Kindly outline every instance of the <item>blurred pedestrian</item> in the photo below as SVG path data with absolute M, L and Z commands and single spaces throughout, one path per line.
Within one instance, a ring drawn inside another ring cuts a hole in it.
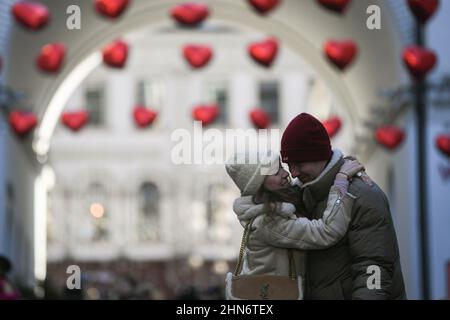
M 12 270 L 12 266 L 10 260 L 4 256 L 0 256 L 0 300 L 16 300 L 21 299 L 21 295 L 19 291 L 8 278 L 8 273 Z

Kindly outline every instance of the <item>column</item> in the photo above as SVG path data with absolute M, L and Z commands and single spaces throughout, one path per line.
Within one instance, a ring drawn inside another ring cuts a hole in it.
M 111 72 L 108 76 L 106 85 L 105 96 L 105 114 L 107 126 L 113 128 L 115 134 L 123 133 L 131 130 L 133 122 L 132 117 L 132 112 L 135 101 L 134 96 L 134 89 L 135 81 L 128 73 L 121 73 Z
M 229 105 L 230 115 L 230 127 L 243 128 L 250 128 L 249 110 L 257 106 L 258 100 L 257 88 L 255 79 L 246 73 L 239 72 L 232 75 L 230 86 L 230 101 Z
M 280 126 L 283 130 L 295 116 L 307 110 L 307 102 L 311 87 L 311 83 L 312 77 L 305 73 L 288 73 L 282 76 L 280 92 L 281 97 L 280 120 Z

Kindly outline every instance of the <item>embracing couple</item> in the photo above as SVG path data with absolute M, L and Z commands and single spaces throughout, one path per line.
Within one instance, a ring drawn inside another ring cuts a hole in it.
M 366 174 L 362 165 L 354 158 L 346 157 L 338 150 L 331 147 L 329 136 L 320 121 L 308 114 L 302 113 L 292 120 L 283 134 L 281 145 L 281 154 L 272 154 L 264 160 L 257 156 L 259 162 L 241 164 L 232 161 L 226 165 L 227 172 L 242 193 L 234 202 L 233 209 L 242 225 L 250 228 L 240 274 L 259 275 L 288 275 L 291 264 L 287 257 L 289 251 L 305 299 L 406 299 L 397 241 L 388 201 L 386 195 Z M 378 278 L 373 286 L 370 277 L 376 271 Z M 281 167 L 281 161 L 288 165 L 290 174 Z M 252 156 L 248 150 L 244 153 L 247 159 Z M 290 181 L 290 175 L 295 179 Z

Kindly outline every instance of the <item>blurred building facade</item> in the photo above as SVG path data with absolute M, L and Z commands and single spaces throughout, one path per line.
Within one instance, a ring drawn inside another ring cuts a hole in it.
M 420 298 L 419 234 L 418 229 L 414 119 L 413 112 L 405 112 L 396 121 L 405 128 L 408 138 L 400 149 L 390 154 L 373 143 L 373 130 L 364 123 L 376 120 L 371 108 L 384 102 L 379 90 L 397 87 L 409 82 L 399 57 L 403 46 L 410 40 L 410 17 L 398 2 L 377 1 L 382 10 L 382 30 L 371 31 L 365 28 L 367 1 L 354 2 L 344 17 L 333 16 L 312 2 L 286 1 L 268 18 L 259 16 L 250 10 L 246 2 L 208 1 L 214 15 L 198 30 L 178 29 L 168 16 L 168 9 L 178 1 L 135 1 L 123 17 L 116 22 L 106 21 L 95 14 L 90 1 L 80 2 L 83 15 L 82 30 L 66 30 L 64 14 L 54 14 L 51 27 L 39 34 L 33 34 L 14 26 L 5 56 L 5 82 L 16 89 L 27 93 L 29 102 L 39 117 L 40 124 L 31 138 L 21 141 L 5 130 L 4 141 L 2 189 L 3 204 L 0 213 L 5 240 L 2 250 L 10 256 L 17 267 L 15 276 L 26 285 L 33 286 L 36 279 L 53 278 L 63 284 L 67 265 L 73 263 L 95 271 L 95 276 L 107 283 L 112 276 L 97 273 L 106 262 L 118 274 L 126 268 L 155 270 L 153 274 L 170 270 L 172 275 L 187 274 L 207 266 L 220 278 L 236 257 L 242 231 L 231 210 L 232 199 L 238 194 L 221 166 L 175 165 L 169 160 L 173 144 L 170 138 L 172 131 L 182 128 L 192 131 L 192 108 L 198 104 L 215 102 L 220 105 L 221 115 L 210 128 L 252 128 L 248 113 L 251 108 L 261 106 L 269 112 L 274 120 L 272 128 L 283 129 L 294 116 L 301 112 L 310 112 L 323 120 L 337 114 L 344 121 L 341 131 L 333 140 L 333 145 L 348 153 L 356 153 L 365 164 L 369 173 L 390 197 L 400 248 L 407 290 L 410 298 Z M 440 173 L 441 167 L 449 167 L 448 162 L 430 147 L 429 179 L 430 201 L 430 255 L 432 298 L 441 298 L 446 295 L 446 264 L 450 256 L 446 249 L 449 239 L 444 229 L 449 218 L 445 213 L 449 183 Z M 339 74 L 322 57 L 322 45 L 328 38 L 353 38 L 360 47 L 358 59 L 347 73 Z M 41 45 L 50 41 L 62 41 L 69 47 L 65 68 L 56 76 L 46 76 L 35 70 L 32 62 Z M 247 43 L 275 34 L 282 44 L 279 56 L 271 69 L 264 69 L 254 64 L 246 54 Z M 119 35 L 130 43 L 130 55 L 125 70 L 111 70 L 102 65 L 98 50 Z M 191 70 L 181 56 L 181 47 L 187 43 L 206 43 L 214 49 L 215 55 L 209 66 L 201 70 Z M 89 108 L 91 123 L 78 133 L 72 133 L 58 123 L 61 111 Z M 149 129 L 140 130 L 133 124 L 132 107 L 141 103 L 160 112 L 157 119 Z M 449 111 L 440 109 L 432 116 L 429 140 L 433 146 L 433 134 L 443 129 Z M 442 4 L 442 9 L 427 31 L 431 34 L 442 32 L 439 24 L 450 16 L 449 4 Z M 52 12 L 64 12 L 69 2 L 47 0 Z M 432 46 L 444 54 L 449 50 L 440 39 L 430 36 Z M 166 283 L 180 283 L 179 279 L 170 276 Z M 187 265 L 191 269 L 182 271 L 179 265 Z M 100 293 L 91 291 L 92 298 Z
M 178 129 L 185 129 L 196 139 L 193 126 L 192 109 L 200 104 L 217 104 L 221 110 L 214 124 L 203 128 L 205 135 L 209 129 L 220 130 L 225 135 L 226 129 L 236 128 L 254 130 L 249 115 L 254 107 L 264 108 L 272 119 L 272 129 L 285 126 L 298 113 L 300 105 L 324 120 L 337 113 L 330 95 L 319 78 L 289 49 L 282 48 L 273 71 L 267 72 L 254 64 L 250 58 L 242 59 L 242 45 L 258 39 L 260 35 L 235 28 L 217 25 L 200 33 L 181 31 L 175 27 L 165 27 L 154 30 L 146 29 L 125 37 L 130 46 L 129 65 L 123 70 L 113 70 L 102 64 L 94 69 L 69 99 L 65 111 L 88 109 L 91 116 L 90 125 L 75 134 L 59 125 L 54 134 L 49 162 L 56 180 L 49 201 L 48 229 L 48 260 L 50 264 L 70 259 L 74 261 L 114 261 L 120 259 L 169 263 L 175 259 L 185 258 L 187 263 L 196 267 L 212 261 L 216 267 L 234 261 L 238 252 L 242 230 L 232 211 L 233 200 L 238 196 L 237 189 L 226 174 L 223 165 L 175 165 L 171 159 L 175 143 L 171 133 Z M 214 58 L 205 70 L 192 70 L 180 53 L 187 39 L 194 39 L 199 43 L 206 43 L 214 49 Z M 147 129 L 138 129 L 132 117 L 133 106 L 146 105 L 159 112 L 157 120 Z M 341 146 L 347 151 L 352 148 L 350 126 L 340 132 Z M 278 150 L 281 133 L 272 137 Z M 219 285 L 223 285 L 223 272 L 231 268 L 223 268 Z
M 33 212 L 33 194 L 27 192 L 21 193 L 21 189 L 13 182 L 14 178 L 14 174 L 8 176 L 8 171 L 11 167 L 11 159 L 8 157 L 12 154 L 15 147 L 11 145 L 11 138 L 8 125 L 7 114 L 2 109 L 2 115 L 0 121 L 0 240 L 0 254 L 9 258 L 12 263 L 12 279 L 24 292 L 24 294 L 32 294 L 33 290 L 36 285 L 36 280 L 34 270 L 34 235 Z M 0 1 L 0 53 L 1 57 L 0 80 L 3 88 L 3 84 L 9 87 L 6 74 L 8 69 L 8 53 L 10 49 L 11 37 L 11 32 L 14 25 L 9 13 L 10 7 L 15 1 L 13 0 Z M 7 104 L 8 98 L 2 89 L 1 101 L 2 107 Z M 25 161 L 22 165 L 26 166 L 30 166 L 30 162 Z M 32 197 L 27 200 L 21 196 Z

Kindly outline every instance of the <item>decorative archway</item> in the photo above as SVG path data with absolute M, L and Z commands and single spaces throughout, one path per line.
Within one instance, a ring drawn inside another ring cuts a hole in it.
M 261 16 L 252 11 L 246 1 L 235 1 L 213 0 L 207 2 L 212 12 L 211 20 L 234 24 L 244 28 L 255 30 L 268 35 L 275 35 L 280 41 L 281 45 L 289 47 L 305 60 L 325 83 L 335 99 L 337 107 L 347 111 L 351 125 L 360 131 L 364 129 L 357 126 L 368 114 L 369 105 L 376 103 L 378 99 L 376 90 L 396 84 L 400 81 L 400 63 L 396 60 L 383 60 L 383 68 L 379 68 L 377 58 L 386 56 L 395 57 L 399 55 L 400 49 L 397 33 L 391 20 L 389 8 L 382 4 L 383 26 L 381 30 L 372 31 L 366 28 L 366 8 L 370 5 L 369 1 L 359 1 L 352 4 L 352 8 L 343 17 L 325 11 L 313 1 L 298 1 L 286 0 L 273 12 L 266 16 Z M 34 135 L 33 148 L 37 155 L 43 156 L 48 152 L 53 131 L 70 93 L 101 60 L 98 51 L 102 46 L 116 37 L 149 25 L 155 26 L 174 25 L 168 14 L 171 7 L 180 1 L 148 1 L 134 2 L 118 21 L 108 21 L 96 14 L 92 4 L 87 1 L 80 4 L 82 15 L 82 30 L 68 30 L 65 26 L 67 16 L 63 14 L 55 14 L 49 27 L 37 35 L 15 27 L 10 54 L 9 70 L 16 70 L 7 74 L 8 82 L 13 86 L 25 91 L 41 121 Z M 360 51 L 357 63 L 349 70 L 344 73 L 339 73 L 323 58 L 322 47 L 326 40 L 333 38 L 351 38 L 359 45 Z M 40 46 L 49 41 L 60 41 L 67 45 L 68 53 L 67 62 L 62 72 L 55 76 L 44 76 L 36 70 L 30 71 L 34 60 L 34 56 Z M 42 2 L 48 2 L 53 12 L 63 12 L 70 5 L 69 1 L 60 1 L 56 4 L 49 1 Z M 21 76 L 25 70 L 30 75 L 25 81 Z M 322 21 L 321 25 L 315 22 Z
M 349 125 L 357 132 L 364 131 L 363 122 L 370 114 L 370 106 L 378 101 L 377 90 L 396 85 L 401 81 L 400 59 L 383 59 L 383 69 L 379 65 L 379 61 L 384 57 L 400 57 L 400 42 L 388 9 L 385 4 L 381 4 L 383 20 L 383 29 L 372 31 L 366 28 L 366 8 L 371 4 L 368 0 L 352 2 L 352 8 L 342 17 L 325 11 L 313 1 L 284 0 L 281 6 L 268 16 L 259 16 L 251 10 L 245 1 L 213 0 L 207 2 L 212 9 L 211 24 L 217 22 L 237 25 L 241 28 L 276 36 L 282 45 L 288 47 L 302 58 L 325 84 L 335 100 L 337 108 L 345 110 L 349 117 Z M 93 9 L 91 0 L 80 4 L 82 15 L 82 30 L 68 30 L 65 25 L 66 21 L 65 9 L 71 4 L 69 0 L 62 0 L 55 3 L 48 0 L 42 2 L 48 4 L 54 14 L 51 24 L 40 33 L 29 33 L 18 27 L 14 28 L 10 48 L 7 78 L 9 85 L 28 94 L 28 99 L 41 122 L 36 130 L 30 145 L 35 155 L 44 163 L 49 150 L 54 129 L 61 113 L 70 95 L 77 86 L 101 61 L 98 51 L 102 46 L 118 36 L 146 27 L 174 26 L 168 14 L 171 6 L 181 1 L 135 1 L 119 20 L 112 22 L 98 16 Z M 323 57 L 322 47 L 326 40 L 333 38 L 341 39 L 350 37 L 359 44 L 360 51 L 357 62 L 344 73 L 337 72 Z M 41 74 L 34 67 L 35 56 L 43 44 L 57 41 L 67 44 L 68 53 L 66 65 L 58 75 L 49 76 Z M 34 163 L 35 167 L 32 175 L 23 177 L 22 184 L 33 185 L 34 179 L 40 175 L 38 164 Z M 30 158 L 30 147 L 23 151 L 19 145 L 17 151 L 10 156 L 14 160 L 24 153 Z M 25 80 L 23 74 L 29 75 Z

